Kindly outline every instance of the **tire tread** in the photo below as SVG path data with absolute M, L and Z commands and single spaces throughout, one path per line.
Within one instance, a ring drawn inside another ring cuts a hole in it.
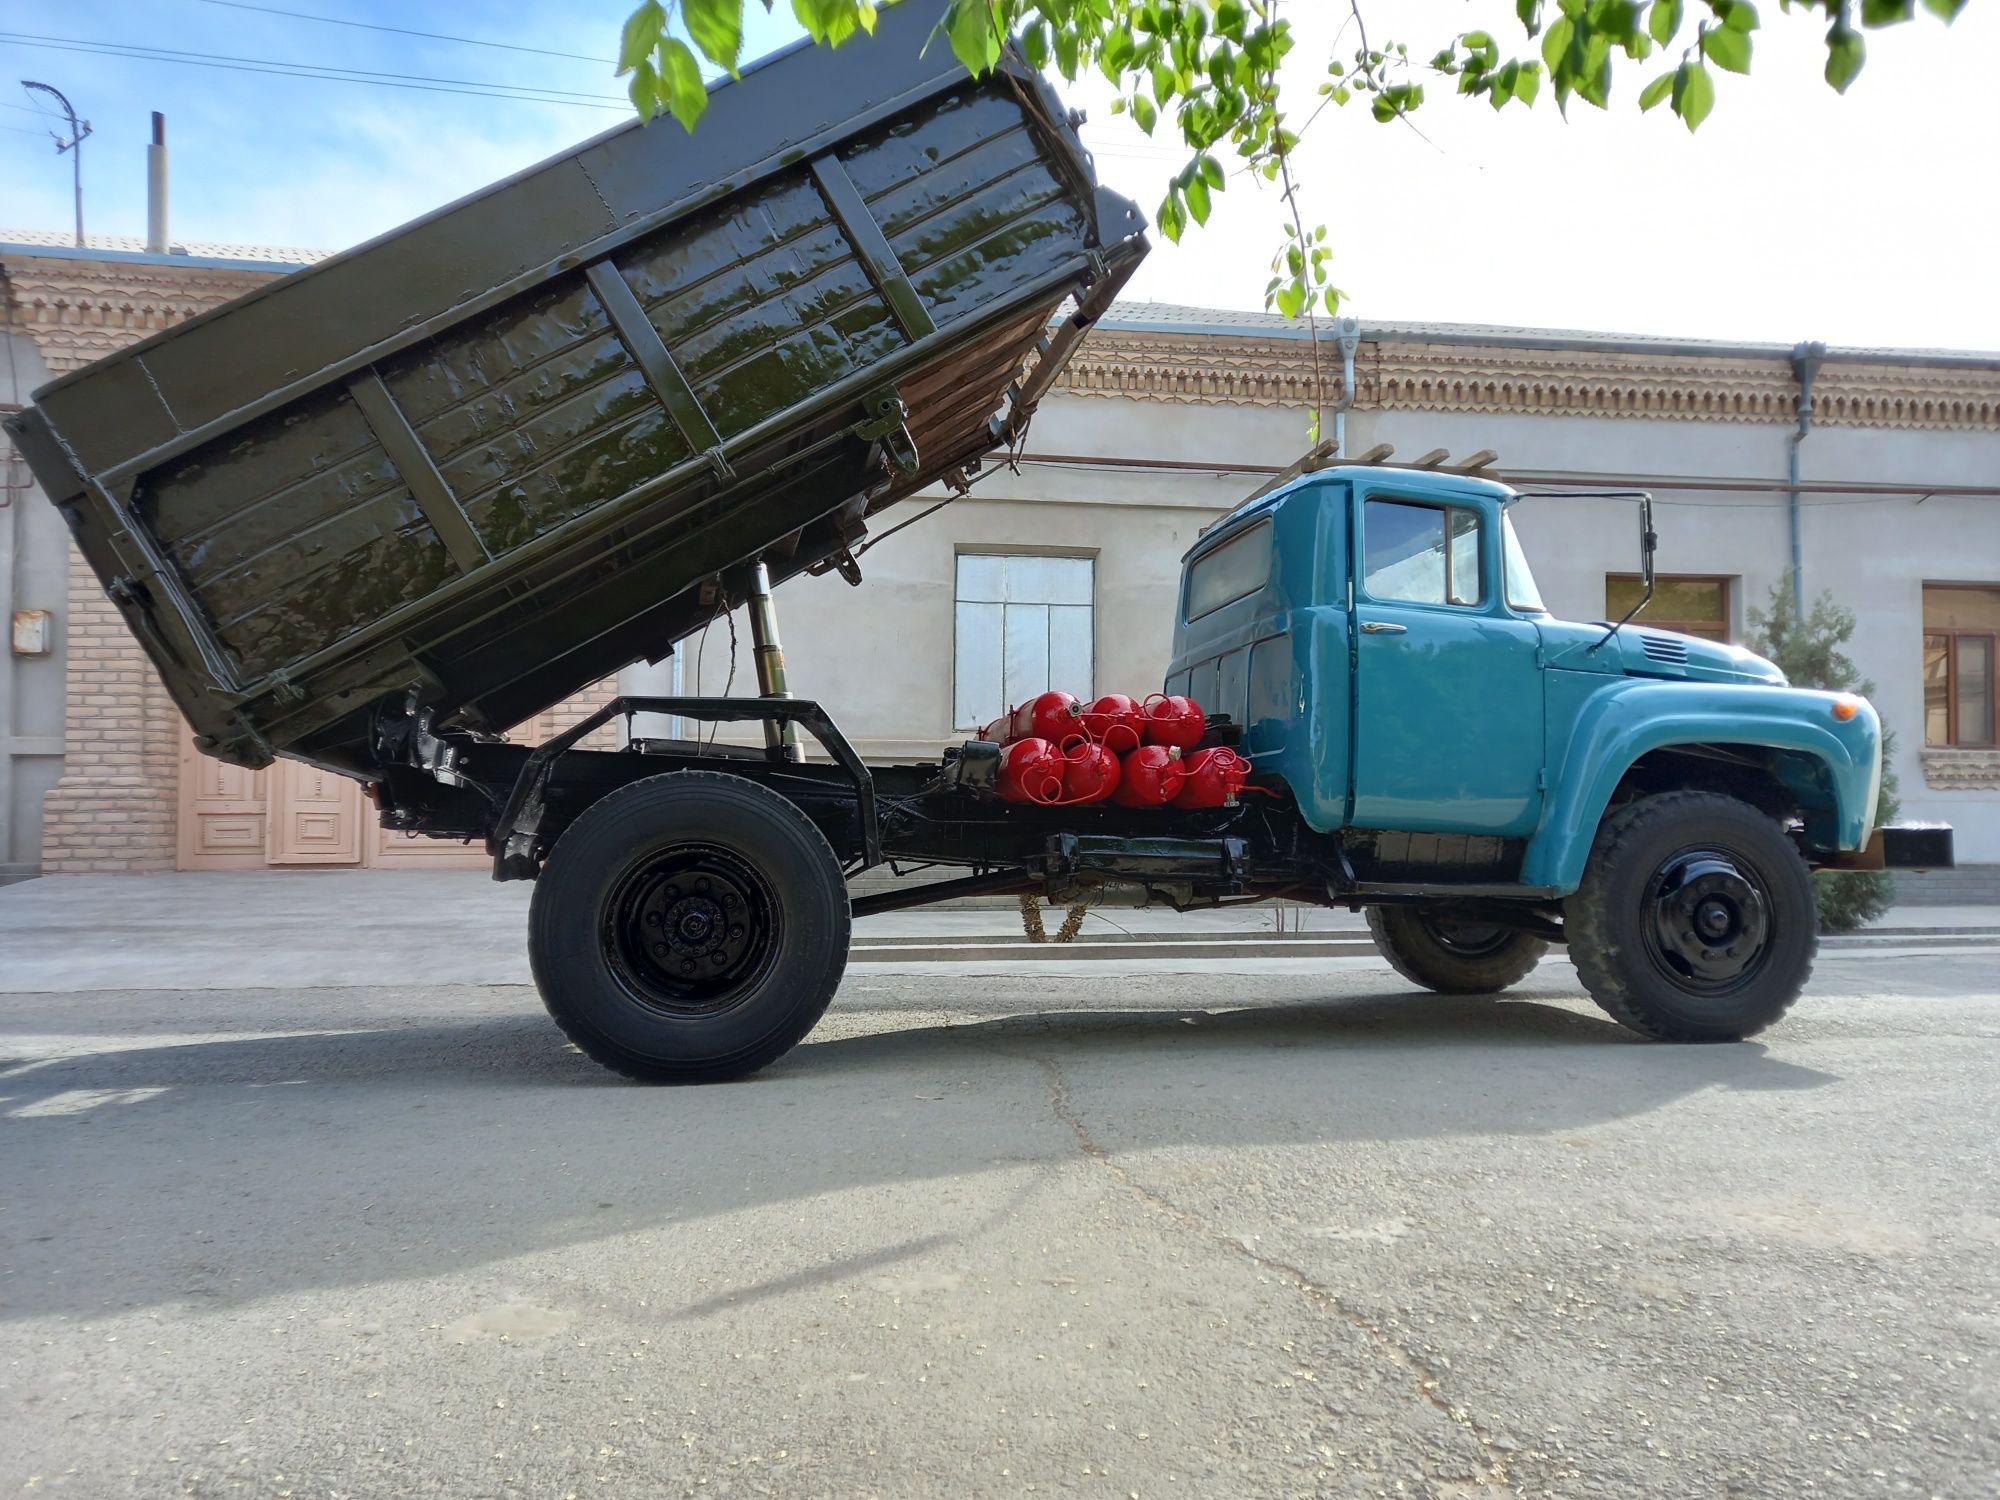
M 1516 934 L 1521 940 L 1493 955 L 1475 959 L 1426 949 L 1426 938 L 1412 908 L 1371 906 L 1366 912 L 1366 923 L 1380 953 L 1397 973 L 1422 988 L 1443 994 L 1493 994 L 1522 980 L 1537 967 L 1549 944 L 1526 934 Z
M 1566 902 L 1565 925 L 1570 937 L 1570 956 L 1584 987 L 1595 1003 L 1615 1021 L 1642 1036 L 1669 1043 L 1717 1040 L 1713 1030 L 1666 1017 L 1640 997 L 1626 967 L 1618 961 L 1623 946 L 1618 940 L 1619 922 L 1610 905 L 1611 891 L 1601 873 L 1623 863 L 1632 848 L 1663 823 L 1685 822 L 1709 812 L 1747 813 L 1762 819 L 1766 816 L 1742 801 L 1719 793 L 1686 789 L 1655 794 L 1630 803 L 1605 819 L 1597 835 L 1583 883 Z M 1783 1019 L 1809 981 L 1818 946 L 1815 924 L 1804 962 L 1791 992 L 1738 1035 L 1752 1036 Z M 1810 883 L 1811 875 L 1797 849 L 1784 840 L 1790 856 Z
M 813 1029 L 830 1004 L 845 967 L 852 932 L 838 860 L 820 829 L 797 805 L 746 778 L 720 772 L 687 769 L 633 782 L 599 799 L 562 834 L 545 863 L 530 904 L 530 966 L 548 1013 L 565 1035 L 585 1055 L 628 1080 L 644 1083 L 721 1081 L 754 1073 L 785 1053 Z M 814 1004 L 799 1009 L 784 1026 L 745 1051 L 702 1063 L 664 1064 L 642 1058 L 597 1032 L 544 970 L 543 956 L 555 934 L 551 929 L 560 919 L 548 875 L 553 867 L 560 881 L 564 841 L 591 819 L 591 827 L 623 820 L 631 804 L 642 803 L 669 780 L 677 786 L 706 783 L 717 796 L 740 795 L 747 788 L 771 814 L 816 848 L 823 873 L 830 870 L 843 895 L 830 947 L 837 956 Z

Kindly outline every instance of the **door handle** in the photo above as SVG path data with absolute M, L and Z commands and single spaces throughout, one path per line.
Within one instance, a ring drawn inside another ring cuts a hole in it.
M 1376 634 L 1407 634 L 1407 627 L 1403 624 L 1373 620 L 1361 622 L 1360 628 L 1363 633 Z

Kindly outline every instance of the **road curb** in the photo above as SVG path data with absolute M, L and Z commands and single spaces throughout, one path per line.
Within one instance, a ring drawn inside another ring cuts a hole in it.
M 905 936 L 856 941 L 850 949 L 850 963 L 1114 961 L 1205 958 L 1219 961 L 1246 958 L 1290 958 L 1374 956 L 1377 951 L 1371 938 L 1361 933 L 1268 933 L 1248 937 L 1238 934 L 1195 934 L 1173 937 L 1144 934 L 1115 934 L 1064 943 L 1031 943 L 1025 937 L 944 939 Z M 2000 943 L 2000 929 L 1891 930 L 1821 938 L 1823 952 L 1908 946 L 1913 938 L 1932 948 L 1979 947 Z

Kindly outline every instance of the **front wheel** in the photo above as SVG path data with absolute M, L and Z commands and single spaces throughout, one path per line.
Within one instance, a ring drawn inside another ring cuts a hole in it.
M 1442 994 L 1493 994 L 1521 980 L 1535 968 L 1548 949 L 1547 942 L 1526 933 L 1496 926 L 1455 919 L 1412 906 L 1370 907 L 1365 918 L 1378 950 L 1397 972 L 1418 985 Z
M 1567 901 L 1565 922 L 1571 955 L 1587 992 L 1616 1021 L 1652 1039 L 1683 1042 L 1738 1041 L 1769 1027 L 1786 1013 L 1809 979 L 1817 947 L 1816 907 L 1810 872 L 1797 848 L 1775 820 L 1745 803 L 1713 792 L 1675 791 L 1642 798 L 1613 813 L 1601 826 L 1580 889 Z
M 800 1041 L 822 1016 L 844 972 L 850 938 L 850 907 L 839 863 L 818 828 L 792 803 L 744 777 L 689 770 L 638 781 L 599 800 L 561 834 L 535 887 L 529 925 L 531 967 L 550 1014 L 584 1053 L 614 1071 L 648 1082 L 719 1081 L 755 1072 Z

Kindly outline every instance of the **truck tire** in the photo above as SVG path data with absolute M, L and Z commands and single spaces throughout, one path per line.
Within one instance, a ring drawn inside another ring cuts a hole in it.
M 822 1017 L 844 973 L 850 938 L 850 907 L 840 865 L 819 829 L 792 803 L 748 779 L 709 771 L 683 771 L 647 778 L 603 797 L 561 834 L 537 882 L 528 921 L 531 968 L 550 1015 L 585 1055 L 626 1076 L 644 1082 L 718 1082 L 754 1073 L 798 1043 Z
M 1572 958 L 1588 994 L 1615 1020 L 1650 1039 L 1683 1042 L 1736 1041 L 1758 1033 L 1785 1015 L 1810 977 L 1817 946 L 1816 907 L 1810 872 L 1794 843 L 1770 816 L 1732 797 L 1704 791 L 1672 791 L 1639 799 L 1603 820 L 1580 889 L 1566 903 L 1566 929 Z
M 1486 925 L 1456 921 L 1410 906 L 1369 907 L 1365 919 L 1378 950 L 1397 972 L 1416 984 L 1438 993 L 1455 995 L 1494 993 L 1516 983 L 1532 972 L 1548 949 L 1547 942 L 1529 934 Z

